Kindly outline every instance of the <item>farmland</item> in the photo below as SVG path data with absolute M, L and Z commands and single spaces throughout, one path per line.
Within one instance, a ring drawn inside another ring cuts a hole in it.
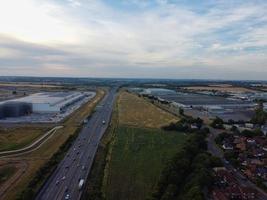
M 113 146 L 106 191 L 106 197 L 111 200 L 128 199 L 144 199 L 150 195 L 154 188 L 159 178 L 160 174 L 165 162 L 169 159 L 176 153 L 186 137 L 183 133 L 167 133 L 159 129 L 148 129 L 120 126 L 116 132 L 116 140 Z
M 160 127 L 170 122 L 179 120 L 178 118 L 160 109 L 142 98 L 130 93 L 125 92 L 121 92 L 118 97 L 117 103 L 115 107 L 111 128 L 113 127 L 102 140 L 101 151 L 99 151 L 92 171 L 100 174 L 91 174 L 91 179 L 101 187 L 98 191 L 91 185 L 91 192 L 87 194 L 89 199 L 97 199 L 91 194 L 99 196 L 99 191 L 101 191 L 103 196 L 109 200 L 132 199 L 136 200 L 143 199 L 150 196 L 153 190 L 156 185 L 165 162 L 167 162 L 179 149 L 187 137 L 184 133 L 172 132 L 166 132 L 160 129 Z M 99 176 L 104 180 L 99 185 Z M 101 173 L 100 169 L 104 162 L 104 168 Z M 90 179 L 89 184 L 90 187 Z
M 196 86 L 184 87 L 184 89 L 195 91 L 217 91 L 222 92 L 237 93 L 254 92 L 256 91 L 254 90 L 242 87 L 233 86 L 229 84 L 224 84 L 218 85 L 218 84 L 216 85 L 200 86 Z
M 122 92 L 118 99 L 119 119 L 119 124 L 122 125 L 133 126 L 151 128 L 158 128 L 162 127 L 162 126 L 170 123 L 170 122 L 178 120 L 178 118 L 164 111 L 148 102 L 141 98 L 133 94 L 125 92 Z

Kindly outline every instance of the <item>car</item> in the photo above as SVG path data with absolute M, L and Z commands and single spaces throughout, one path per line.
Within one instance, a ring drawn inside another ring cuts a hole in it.
M 70 199 L 70 195 L 68 194 L 66 194 L 65 199 L 65 200 L 69 200 Z
M 64 176 L 63 175 L 62 180 L 65 180 L 67 178 Z
M 81 190 L 85 182 L 85 180 L 84 179 L 80 179 L 79 182 L 78 186 L 79 190 Z
M 82 169 L 82 170 L 86 170 L 84 169 L 86 168 L 83 164 Z
M 78 156 L 80 152 L 77 152 L 77 154 Z
M 69 169 L 69 166 L 66 166 L 65 169 Z
M 76 158 L 73 158 L 73 161 L 76 161 Z
M 59 184 L 59 180 L 57 180 L 56 183 L 57 186 Z

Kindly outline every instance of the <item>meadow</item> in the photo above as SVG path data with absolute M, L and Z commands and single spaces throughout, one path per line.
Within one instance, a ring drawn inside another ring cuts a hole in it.
M 160 129 L 156 129 L 136 128 L 124 126 L 119 126 L 117 130 L 114 144 L 112 148 L 112 152 L 110 164 L 108 172 L 109 173 L 107 181 L 106 194 L 106 199 L 111 200 L 129 199 L 138 200 L 145 199 L 150 196 L 155 188 L 164 165 L 179 149 L 187 136 L 183 133 L 171 132 L 166 132 Z

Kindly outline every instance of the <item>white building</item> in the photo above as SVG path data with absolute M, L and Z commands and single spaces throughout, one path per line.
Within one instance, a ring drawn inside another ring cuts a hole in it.
M 1 104 L 7 102 L 24 102 L 31 103 L 32 105 L 32 112 L 35 113 L 56 113 L 61 111 L 65 108 L 74 103 L 84 98 L 89 95 L 95 96 L 94 95 L 96 94 L 94 92 L 90 93 L 74 92 L 43 92 L 41 93 L 37 93 L 24 97 L 7 101 L 1 102 L 0 103 Z

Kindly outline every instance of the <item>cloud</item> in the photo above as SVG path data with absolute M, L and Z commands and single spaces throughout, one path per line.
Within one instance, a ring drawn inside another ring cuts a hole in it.
M 267 16 L 266 12 L 267 4 L 264 0 L 253 3 L 249 1 L 213 1 L 209 0 L 204 3 L 197 1 L 169 1 L 165 0 L 149 1 L 120 1 L 104 0 L 100 1 L 90 0 L 70 0 L 62 1 L 26 0 L 19 1 L 19 5 L 15 7 L 12 3 L 2 2 L 0 10 L 0 23 L 4 24 L 0 29 L 0 73 L 5 75 L 10 67 L 15 75 L 31 75 L 34 69 L 34 75 L 73 75 L 78 76 L 147 77 L 198 78 L 230 77 L 240 79 L 251 78 L 253 73 L 255 77 L 267 77 Z M 229 77 L 229 73 L 235 75 Z

